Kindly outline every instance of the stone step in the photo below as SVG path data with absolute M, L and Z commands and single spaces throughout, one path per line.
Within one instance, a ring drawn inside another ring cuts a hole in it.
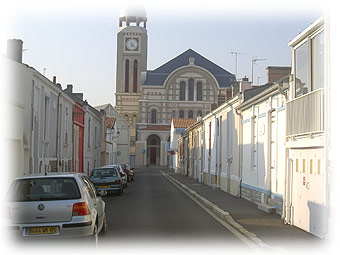
M 267 203 L 272 206 L 276 206 L 275 200 L 271 198 L 268 198 Z
M 211 184 L 210 187 L 214 190 L 218 190 L 221 188 L 219 187 L 215 184 Z
M 278 207 L 267 204 L 258 204 L 258 209 L 270 214 L 272 214 L 276 213 L 276 208 Z

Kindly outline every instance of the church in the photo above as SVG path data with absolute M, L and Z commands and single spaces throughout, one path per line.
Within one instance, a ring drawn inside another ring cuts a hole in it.
M 206 115 L 219 100 L 225 101 L 226 97 L 231 94 L 232 85 L 236 82 L 235 75 L 227 71 L 193 50 L 189 49 L 160 66 L 154 70 L 147 70 L 147 51 L 148 47 L 147 20 L 146 11 L 142 8 L 128 8 L 122 9 L 119 19 L 119 27 L 117 37 L 116 103 L 116 110 L 130 123 L 130 165 L 135 166 L 142 166 L 155 165 L 166 166 L 170 162 L 167 153 L 170 147 L 170 125 L 173 118 L 193 119 L 197 117 Z

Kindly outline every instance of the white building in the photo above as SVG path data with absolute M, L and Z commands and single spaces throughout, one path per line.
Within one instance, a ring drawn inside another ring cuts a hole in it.
M 85 114 L 85 119 L 84 142 L 84 173 L 89 175 L 94 168 L 101 166 L 101 156 L 102 142 L 101 138 L 102 118 L 101 114 L 94 108 L 89 105 L 85 99 L 83 107 Z
M 9 94 L 12 119 L 11 128 L 10 140 L 9 144 L 11 157 L 10 162 L 12 177 L 33 173 L 38 173 L 68 171 L 72 171 L 72 165 L 73 145 L 72 140 L 73 124 L 72 115 L 75 102 L 62 91 L 61 86 L 55 84 L 33 68 L 22 63 L 21 57 L 16 58 L 22 50 L 22 40 L 8 40 L 9 57 L 6 61 L 9 71 L 9 86 L 11 90 Z M 16 160 L 19 155 L 20 161 Z
M 179 148 L 178 144 L 178 140 L 183 132 L 186 132 L 185 129 L 190 126 L 194 124 L 196 121 L 196 119 L 181 119 L 175 118 L 171 120 L 170 137 L 170 151 L 174 151 L 173 155 L 170 155 L 170 166 L 174 168 L 176 173 L 179 171 L 178 166 L 178 159 L 179 161 L 178 154 L 179 156 L 178 150 Z
M 104 105 L 96 106 L 95 109 L 99 110 L 104 110 L 106 114 L 106 117 L 110 119 L 110 123 L 114 124 L 107 128 L 107 141 L 112 141 L 112 154 L 113 162 L 116 164 L 130 163 L 130 127 L 128 121 L 124 119 L 114 107 L 110 104 L 106 104 Z M 131 167 L 134 167 L 133 160 L 131 163 Z
M 315 235 L 323 238 L 327 237 L 328 229 L 327 223 L 329 203 L 329 168 L 327 151 L 329 147 L 329 134 L 324 131 L 329 130 L 329 115 L 330 111 L 329 102 L 329 91 L 330 86 L 329 75 L 330 68 L 329 61 L 330 54 L 328 20 L 321 17 L 288 43 L 292 50 L 292 77 L 291 88 L 287 105 L 286 146 L 288 153 L 288 162 L 286 170 L 285 204 L 284 217 L 286 221 Z
M 241 197 L 258 204 L 259 208 L 267 212 L 274 211 L 280 215 L 282 212 L 282 204 L 285 187 L 285 173 L 286 159 L 285 138 L 286 114 L 285 109 L 289 83 L 289 75 L 272 84 L 271 83 L 248 90 L 244 91 L 243 96 L 243 103 L 236 108 L 242 114 L 242 126 L 240 130 L 241 144 L 241 166 Z

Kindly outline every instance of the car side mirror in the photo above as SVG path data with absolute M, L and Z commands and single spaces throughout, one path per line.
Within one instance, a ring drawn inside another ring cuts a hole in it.
M 107 195 L 107 191 L 105 190 L 100 190 L 96 193 L 98 193 L 98 195 L 102 196 L 106 196 Z

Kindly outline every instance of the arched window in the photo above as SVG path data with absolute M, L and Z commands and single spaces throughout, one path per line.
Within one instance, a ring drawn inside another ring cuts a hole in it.
M 182 110 L 180 110 L 179 114 L 179 118 L 184 118 L 184 111 Z
M 199 82 L 197 84 L 197 94 L 196 92 L 197 97 L 196 100 L 198 101 L 202 101 L 202 84 L 203 83 Z
M 193 111 L 190 110 L 188 113 L 188 117 L 189 119 L 193 119 Z
M 151 111 L 151 123 L 156 123 L 157 121 L 157 112 L 155 109 Z
M 197 116 L 204 117 L 202 115 L 202 111 L 198 111 Z
M 133 79 L 133 92 L 137 92 L 137 80 L 138 76 L 137 78 L 138 72 L 138 61 L 136 60 L 134 60 L 134 72 L 133 76 L 134 74 Z
M 185 97 L 186 97 L 185 95 L 186 85 L 184 81 L 181 81 L 180 84 L 180 101 L 185 101 Z
M 193 79 L 189 79 L 189 86 L 188 99 L 189 101 L 193 101 L 194 99 L 194 81 Z
M 176 111 L 172 111 L 171 118 L 173 118 L 171 119 L 176 118 Z
M 129 59 L 125 60 L 125 92 L 129 92 L 129 60 L 127 60 Z
M 126 113 L 126 115 L 124 115 L 125 120 L 128 122 L 129 122 L 129 117 Z

